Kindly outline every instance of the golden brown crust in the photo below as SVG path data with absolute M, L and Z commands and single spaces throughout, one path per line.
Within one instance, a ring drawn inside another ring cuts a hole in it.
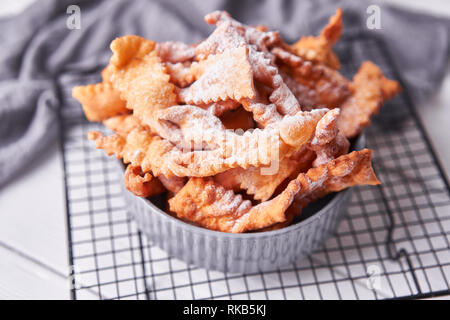
M 336 70 L 340 68 L 340 63 L 337 56 L 332 51 L 332 47 L 339 39 L 341 35 L 343 27 L 342 22 L 342 12 L 340 8 L 338 8 L 334 16 L 330 17 L 328 25 L 324 27 L 319 36 L 315 37 L 314 36 L 302 37 L 294 44 L 291 46 L 291 50 L 297 55 L 307 60 L 308 60 L 324 64 L 331 68 Z
M 172 63 L 179 63 L 188 62 L 192 61 L 195 56 L 195 46 L 189 45 L 179 42 L 167 41 L 169 42 L 165 42 L 157 43 L 155 48 L 162 61 Z
M 111 42 L 110 48 L 113 53 L 112 58 L 111 56 L 110 64 L 120 69 L 123 68 L 134 59 L 137 58 L 139 59 L 144 57 L 150 52 L 154 50 L 155 46 L 155 42 L 138 36 L 132 35 L 128 35 L 116 39 Z
M 133 129 L 138 128 L 143 128 L 142 124 L 141 124 L 137 118 L 131 115 L 121 115 L 113 117 L 107 119 L 103 121 L 103 124 L 108 128 L 115 132 L 125 136 L 130 133 Z
M 324 196 L 331 192 L 339 191 L 357 184 L 368 184 L 373 185 L 379 183 L 371 167 L 371 150 L 365 149 L 350 153 L 328 163 L 309 170 L 305 173 L 300 173 L 296 179 L 292 180 L 280 194 L 271 200 L 252 206 L 251 202 L 243 199 L 241 195 L 234 193 L 231 189 L 227 189 L 210 178 L 190 178 L 187 184 L 169 201 L 171 211 L 175 212 L 179 217 L 190 220 L 206 228 L 227 232 L 242 232 L 261 229 L 286 221 L 285 213 L 295 198 L 295 209 L 299 210 L 311 201 Z
M 71 95 L 81 103 L 85 114 L 89 121 L 102 121 L 110 117 L 130 112 L 126 107 L 126 101 L 121 99 L 119 94 L 110 83 L 98 83 L 96 84 L 92 84 L 85 86 L 78 86 L 73 88 Z
M 286 84 L 290 89 L 298 100 L 303 110 L 308 110 L 320 107 L 334 108 L 339 106 L 350 96 L 351 92 L 349 88 L 350 82 L 338 72 L 323 64 L 314 64 L 281 48 L 274 48 L 272 51 L 276 57 Z
M 124 179 L 124 183 L 126 188 L 137 196 L 144 197 L 151 197 L 162 193 L 166 190 L 158 179 L 154 179 L 150 173 L 142 173 L 141 168 L 130 165 L 125 169 Z
M 339 156 L 347 153 L 350 145 L 350 143 L 346 137 L 338 130 L 337 122 L 340 115 L 340 109 L 336 108 L 329 111 L 317 124 L 314 136 L 309 146 L 313 150 L 316 152 L 316 158 L 312 164 L 315 167 L 328 162 Z
M 371 161 L 373 150 L 368 149 L 364 149 L 360 151 L 354 151 L 346 155 L 341 156 L 338 158 L 316 168 L 309 169 L 307 174 L 308 180 L 304 185 L 301 192 L 296 195 L 293 204 L 295 209 L 298 213 L 310 203 L 322 197 L 331 192 L 337 192 L 355 185 L 376 185 L 381 183 L 376 177 L 371 165 Z
M 396 95 L 401 89 L 399 83 L 386 78 L 376 65 L 367 61 L 363 63 L 351 83 L 336 71 L 319 64 L 309 64 L 298 57 L 276 47 L 273 51 L 277 57 L 284 73 L 285 82 L 290 88 L 302 105 L 302 108 L 307 110 L 323 106 L 330 108 L 340 107 L 341 113 L 338 122 L 339 129 L 345 137 L 352 138 L 361 133 L 362 129 L 370 124 L 370 118 L 377 113 L 385 101 Z
M 361 66 L 358 72 L 354 77 L 351 85 L 351 89 L 353 93 L 351 97 L 344 102 L 341 107 L 341 114 L 338 120 L 338 125 L 339 129 L 346 137 L 351 138 L 356 136 L 366 127 L 370 124 L 370 117 L 378 113 L 384 101 L 389 99 L 396 95 L 401 89 L 398 82 L 388 79 L 384 76 L 380 68 L 371 62 L 365 61 Z
M 117 133 L 110 136 L 106 136 L 102 133 L 94 131 L 88 133 L 88 139 L 96 142 L 96 148 L 105 150 L 108 155 L 114 155 L 119 159 L 123 159 L 124 163 L 130 163 L 134 166 L 141 167 L 143 172 L 152 172 L 157 176 L 162 174 L 171 178 L 174 174 L 169 167 L 168 160 L 169 154 L 175 147 L 167 141 L 162 139 L 158 136 L 153 135 L 143 128 L 136 128 L 127 134 L 121 133 Z
M 223 186 L 228 189 L 232 189 L 236 191 L 241 190 L 245 190 L 247 194 L 252 195 L 255 200 L 266 201 L 273 195 L 277 187 L 296 170 L 300 164 L 296 161 L 288 158 L 285 158 L 277 164 L 278 167 L 275 174 L 265 175 L 260 172 L 264 172 L 264 167 L 256 167 L 252 166 L 247 169 L 237 168 L 226 171 L 215 176 L 214 179 Z
M 129 61 L 125 68 L 121 69 L 115 69 L 112 74 L 111 79 L 115 89 L 120 93 L 121 97 L 127 101 L 127 107 L 133 110 L 133 114 L 145 124 L 149 126 L 153 126 L 155 110 L 165 108 L 176 104 L 177 99 L 174 85 L 169 82 L 170 78 L 156 53 L 153 51 L 142 58 L 135 58 Z
M 232 100 L 239 101 L 244 98 L 255 98 L 255 90 L 253 84 L 253 76 L 250 64 L 248 58 L 248 49 L 244 47 L 231 48 L 215 55 L 209 55 L 208 58 L 198 63 L 193 63 L 191 67 L 191 72 L 197 80 L 192 83 L 189 87 L 181 90 L 180 95 L 181 101 L 187 104 L 207 104 L 219 101 Z M 241 75 L 236 78 L 236 74 Z
M 176 85 L 181 88 L 187 87 L 189 85 L 194 82 L 195 78 L 191 71 L 191 64 L 188 62 L 169 63 L 169 62 L 164 64 L 167 72 L 170 76 L 170 82 Z

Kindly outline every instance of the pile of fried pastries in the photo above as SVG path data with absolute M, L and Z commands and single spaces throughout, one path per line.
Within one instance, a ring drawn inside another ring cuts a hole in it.
M 332 48 L 342 33 L 342 14 L 339 9 L 318 36 L 301 37 L 293 46 L 285 43 L 278 33 L 270 31 L 264 26 L 248 26 L 234 20 L 227 12 L 217 11 L 206 15 L 205 21 L 216 28 L 204 41 L 190 45 L 179 42 L 156 42 L 136 36 L 126 36 L 115 39 L 111 44 L 112 55 L 109 63 L 102 72 L 102 83 L 74 87 L 73 95 L 81 104 L 88 120 L 101 122 L 115 134 L 107 135 L 97 131 L 89 132 L 88 137 L 109 155 L 114 155 L 126 164 L 124 182 L 127 189 L 139 197 L 150 197 L 161 194 L 167 199 L 166 212 L 188 223 L 213 230 L 236 233 L 273 230 L 288 226 L 309 203 L 328 194 L 356 185 L 379 185 L 371 165 L 372 149 L 349 152 L 349 139 L 357 137 L 384 103 L 400 91 L 399 83 L 386 78 L 375 64 L 365 61 L 351 81 L 339 74 L 340 63 Z

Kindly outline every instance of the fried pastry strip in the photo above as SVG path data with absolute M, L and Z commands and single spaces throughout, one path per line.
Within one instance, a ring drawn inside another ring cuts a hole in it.
M 299 112 L 293 116 L 285 116 L 280 122 L 269 125 L 264 130 L 258 129 L 245 131 L 243 135 L 224 129 L 219 119 L 199 107 L 191 106 L 176 106 L 164 110 L 159 113 L 159 119 L 166 122 L 175 139 L 174 143 L 179 143 L 179 137 L 183 137 L 184 145 L 194 145 L 202 147 L 208 146 L 212 151 L 219 150 L 222 157 L 215 159 L 217 164 L 222 162 L 230 168 L 237 167 L 247 168 L 252 165 L 258 167 L 262 165 L 270 165 L 273 160 L 278 161 L 290 156 L 312 137 L 317 123 L 328 110 L 324 109 L 319 109 L 308 112 Z M 186 165 L 189 169 L 191 162 L 191 154 L 185 154 L 183 159 L 187 158 L 188 162 L 179 162 L 180 165 Z M 208 151 L 193 151 L 196 156 L 209 155 Z M 210 161 L 205 156 L 204 161 Z
M 330 108 L 341 107 L 341 113 L 338 123 L 339 130 L 348 138 L 352 138 L 358 135 L 362 129 L 370 124 L 370 117 L 377 114 L 384 101 L 389 100 L 401 90 L 398 82 L 386 78 L 378 67 L 370 62 L 364 62 L 351 83 L 337 72 L 323 65 L 315 65 L 279 48 L 274 48 L 272 51 L 283 64 L 282 69 L 286 72 L 285 81 L 302 105 L 305 110 L 325 105 Z
M 209 24 L 215 24 L 217 27 L 215 31 L 204 41 L 196 46 L 196 55 L 201 60 L 206 58 L 209 54 L 222 51 L 227 48 L 234 47 L 238 47 L 246 43 L 255 46 L 257 50 L 264 51 L 268 51 L 274 46 L 279 46 L 288 47 L 282 40 L 278 32 L 268 31 L 263 27 L 254 27 L 243 24 L 235 20 L 226 11 L 215 11 L 205 16 L 205 21 Z
M 157 43 L 155 49 L 163 62 L 180 63 L 193 60 L 195 56 L 195 47 L 186 44 L 182 42 L 175 42 L 169 41 L 165 42 Z
M 207 59 L 192 65 L 191 71 L 198 79 L 187 88 L 181 89 L 179 94 L 182 102 L 189 104 L 208 104 L 212 102 L 223 101 L 231 99 L 237 101 L 246 98 L 254 98 L 255 94 L 253 84 L 252 70 L 247 55 L 248 49 L 244 47 L 231 48 L 221 53 L 209 55 Z
M 298 211 L 294 211 L 295 209 L 292 205 L 286 210 L 285 214 L 285 218 L 286 220 L 282 222 L 276 223 L 270 226 L 264 228 L 258 229 L 253 230 L 252 232 L 262 232 L 279 230 L 288 226 L 293 222 L 296 217 L 300 216 L 300 212 L 298 215 L 297 212 Z
M 323 109 L 314 110 L 310 112 L 300 112 L 295 116 L 286 116 L 280 123 L 269 126 L 263 130 L 257 129 L 248 131 L 241 135 L 223 129 L 219 119 L 204 131 L 198 131 L 195 126 L 198 122 L 199 117 L 194 117 L 183 109 L 188 111 L 190 106 L 178 106 L 164 110 L 168 116 L 163 119 L 178 125 L 181 129 L 172 129 L 173 136 L 182 136 L 184 141 L 192 142 L 196 145 L 208 145 L 216 148 L 211 150 L 202 150 L 183 152 L 168 141 L 152 134 L 141 125 L 128 132 L 123 132 L 107 137 L 98 132 L 91 132 L 87 138 L 96 141 L 97 147 L 105 150 L 109 155 L 114 154 L 119 158 L 123 158 L 125 162 L 141 167 L 144 173 L 151 171 L 158 177 L 161 173 L 167 177 L 175 175 L 180 177 L 189 176 L 201 177 L 214 175 L 229 169 L 238 167 L 247 168 L 251 166 L 272 165 L 274 161 L 279 161 L 291 155 L 310 140 L 314 132 L 317 123 L 327 110 Z M 197 112 L 208 117 L 214 117 L 203 109 L 196 107 Z M 126 130 L 130 126 L 123 126 Z
M 175 174 L 169 169 L 170 152 L 175 148 L 172 144 L 166 140 L 162 139 L 158 136 L 153 135 L 141 127 L 142 128 L 136 128 L 127 134 L 123 133 L 117 133 L 110 136 L 106 136 L 99 132 L 93 131 L 88 133 L 88 139 L 96 142 L 96 148 L 105 150 L 108 155 L 114 155 L 119 159 L 123 159 L 124 163 L 129 163 L 134 166 L 141 167 L 144 173 L 151 172 L 156 176 L 163 175 L 170 178 Z
M 215 176 L 213 179 L 223 186 L 228 189 L 232 189 L 236 191 L 241 190 L 245 190 L 247 194 L 252 195 L 255 200 L 266 201 L 273 195 L 277 187 L 296 170 L 298 165 L 297 161 L 287 158 L 285 158 L 279 162 L 278 168 L 274 174 L 270 175 L 261 175 L 261 167 L 256 167 L 252 166 L 247 169 L 240 168 L 236 168 L 228 170 Z
M 331 110 L 318 122 L 314 136 L 314 137 L 309 145 L 310 148 L 315 151 L 317 156 L 312 165 L 316 167 L 332 160 L 339 156 L 347 153 L 349 148 L 350 144 L 346 137 L 338 130 L 337 123 L 340 113 L 340 109 L 336 108 Z
M 133 129 L 138 128 L 143 128 L 143 126 L 139 120 L 134 116 L 130 115 L 119 115 L 121 116 L 117 116 L 109 118 L 103 121 L 103 123 L 106 127 L 119 134 L 126 137 Z
M 232 111 L 240 107 L 242 105 L 238 102 L 233 100 L 227 100 L 223 101 L 220 101 L 212 103 L 204 107 L 210 112 L 210 113 L 218 117 L 222 116 L 224 114 L 229 111 Z
M 142 197 L 151 197 L 160 194 L 165 191 L 164 187 L 158 179 L 154 179 L 150 173 L 142 173 L 141 168 L 136 166 L 128 165 L 125 171 L 124 180 L 125 187 L 130 191 L 136 195 Z
M 322 164 L 329 162 L 337 157 L 347 153 L 350 144 L 346 138 L 338 130 L 337 125 L 337 121 L 340 111 L 339 109 L 334 109 L 327 112 L 319 121 L 316 127 L 314 136 L 307 147 L 316 153 L 315 160 L 311 163 L 311 159 L 308 154 L 306 149 L 304 153 L 299 149 L 299 154 L 289 158 L 285 158 L 279 162 L 279 167 L 276 173 L 271 175 L 261 175 L 261 168 L 251 167 L 247 169 L 237 168 L 226 171 L 215 176 L 215 180 L 226 188 L 237 190 L 245 190 L 249 195 L 253 195 L 255 200 L 265 201 L 271 197 L 279 185 L 288 177 L 293 173 L 296 175 L 304 170 L 306 166 L 308 169 L 311 164 L 316 167 Z
M 169 200 L 170 210 L 176 213 L 179 218 L 186 219 L 196 223 L 204 227 L 214 230 L 237 233 L 260 228 L 284 220 L 283 213 L 290 204 L 295 193 L 296 186 L 295 183 L 289 185 L 284 192 L 272 200 L 252 207 L 250 200 L 244 200 L 240 194 L 234 194 L 233 190 L 228 190 L 210 178 L 190 178 L 188 182 L 174 197 Z
M 353 93 L 351 97 L 344 102 L 341 107 L 341 114 L 338 120 L 338 125 L 339 129 L 346 137 L 351 138 L 355 137 L 361 132 L 363 128 L 369 125 L 371 116 L 377 114 L 384 101 L 389 100 L 399 92 L 401 88 L 398 82 L 386 78 L 378 66 L 366 60 L 361 66 L 358 72 L 354 77 L 350 87 Z
M 179 177 L 175 176 L 168 178 L 164 175 L 160 175 L 157 177 L 165 188 L 171 192 L 176 193 L 186 184 L 186 178 Z
M 300 105 L 296 98 L 284 81 L 281 75 L 279 74 L 278 69 L 273 63 L 270 54 L 261 51 L 257 51 L 251 48 L 251 54 L 248 55 L 252 66 L 255 79 L 273 90 L 268 99 L 276 108 L 277 111 L 282 115 L 292 115 L 300 111 Z M 255 120 L 265 126 L 274 120 L 269 122 L 260 120 L 258 109 L 253 105 L 260 103 L 249 98 L 244 105 L 248 111 L 254 112 Z
M 129 133 L 135 129 L 145 129 L 136 117 L 129 115 L 125 115 L 123 116 L 118 116 L 110 118 L 104 121 L 105 126 L 112 130 L 125 139 Z M 170 191 L 175 193 L 179 191 L 184 185 L 186 183 L 186 179 L 181 177 L 173 176 L 169 178 L 161 174 L 157 177 L 165 188 Z M 128 167 L 138 168 L 130 165 Z M 99 141 L 103 139 L 98 137 Z M 110 139 L 114 141 L 114 137 Z M 139 170 L 143 171 L 142 170 L 139 166 Z
M 284 80 L 286 84 L 291 90 L 300 103 L 304 110 L 308 110 L 319 107 L 325 107 L 332 108 L 339 107 L 351 94 L 349 87 L 350 82 L 338 72 L 322 64 L 314 64 L 281 48 L 275 48 L 271 51 L 276 57 L 284 76 Z
M 341 35 L 343 27 L 342 22 L 342 12 L 340 8 L 338 8 L 335 15 L 330 18 L 328 25 L 324 27 L 319 36 L 315 37 L 314 36 L 302 37 L 294 44 L 291 46 L 291 50 L 297 55 L 307 60 L 324 64 L 333 69 L 340 69 L 340 63 L 338 57 L 332 51 L 333 45 L 337 42 Z
M 104 75 L 108 74 L 110 76 L 110 72 L 115 72 L 114 67 L 120 69 L 124 68 L 127 65 L 134 60 L 144 58 L 148 53 L 152 52 L 155 48 L 155 42 L 138 36 L 132 35 L 128 35 L 121 37 L 117 38 L 111 42 L 110 48 L 113 54 L 110 60 L 110 65 L 104 71 Z
M 168 140 L 179 147 L 185 149 L 189 152 L 193 149 L 201 149 L 205 147 L 205 143 L 202 139 L 204 132 L 209 132 L 210 130 L 219 131 L 225 130 L 219 118 L 202 108 L 194 105 L 176 105 L 160 111 L 157 114 L 158 127 L 157 132 L 160 136 Z
M 85 86 L 78 86 L 73 88 L 72 92 L 72 96 L 78 100 L 82 105 L 84 113 L 89 121 L 101 121 L 113 116 L 121 114 L 128 113 L 129 111 L 126 107 L 126 101 L 122 100 L 119 93 L 114 90 L 113 86 L 109 83 L 101 82 L 103 83 L 92 84 Z
M 155 111 L 169 106 L 176 105 L 177 98 L 175 92 L 175 86 L 169 81 L 170 77 L 167 72 L 155 50 L 155 42 L 148 40 L 135 36 L 125 36 L 114 40 L 111 44 L 111 48 L 113 55 L 110 61 L 111 68 L 109 78 L 112 83 L 123 99 L 127 101 L 127 107 L 133 110 L 133 114 L 152 129 L 156 131 L 157 123 L 154 117 Z
M 332 192 L 337 192 L 356 185 L 375 185 L 380 184 L 374 173 L 371 165 L 371 161 L 373 150 L 367 149 L 360 150 L 349 153 L 316 168 L 309 169 L 307 174 L 310 182 L 295 196 L 292 206 L 293 213 L 300 214 L 302 209 L 312 202 Z
M 191 64 L 187 62 L 182 62 L 174 63 L 167 62 L 165 65 L 167 73 L 170 75 L 170 81 L 179 87 L 184 88 L 191 84 L 195 79 L 194 75 L 191 72 Z
M 197 46 L 196 50 L 196 54 L 199 59 L 206 59 L 209 55 L 223 52 L 231 48 L 248 47 L 248 59 L 250 63 L 255 81 L 259 81 L 273 90 L 269 97 L 270 104 L 267 106 L 268 110 L 266 112 L 264 104 L 260 101 L 251 97 L 242 102 L 247 111 L 254 113 L 254 119 L 263 127 L 271 122 L 275 122 L 282 115 L 292 115 L 300 111 L 300 106 L 297 100 L 290 90 L 286 85 L 278 72 L 278 68 L 273 64 L 274 60 L 269 48 L 276 44 L 283 45 L 278 33 L 272 32 L 265 32 L 260 29 L 247 26 L 242 24 L 231 18 L 228 13 L 221 11 L 216 11 L 206 16 L 205 19 L 209 24 L 216 24 L 217 27 L 211 36 Z
M 214 182 L 212 178 L 190 178 L 187 183 L 173 198 L 169 199 L 170 211 L 175 212 L 179 218 L 188 220 L 210 229 L 231 232 L 237 218 L 243 215 L 251 209 L 252 205 L 249 200 L 244 200 L 241 195 L 234 194 L 232 190 L 228 190 Z
M 299 174 L 297 178 L 291 181 L 283 192 L 271 200 L 253 206 L 249 200 L 243 200 L 242 195 L 234 194 L 233 190 L 228 190 L 211 178 L 191 178 L 188 182 L 173 198 L 169 200 L 170 210 L 176 213 L 178 217 L 190 220 L 204 227 L 215 230 L 237 233 L 265 228 L 278 223 L 283 222 L 287 219 L 285 214 L 295 197 L 297 209 L 316 198 L 322 197 L 328 193 L 341 190 L 357 184 L 378 184 L 379 182 L 376 178 L 371 167 L 371 150 L 365 149 L 350 153 L 328 163 Z

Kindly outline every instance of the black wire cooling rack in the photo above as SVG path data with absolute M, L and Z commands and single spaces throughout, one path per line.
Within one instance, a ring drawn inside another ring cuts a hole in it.
M 63 159 L 65 178 L 70 262 L 72 266 L 72 297 L 78 299 L 358 299 L 423 298 L 450 294 L 450 188 L 423 128 L 412 106 L 411 100 L 404 86 L 404 92 L 387 104 L 366 131 L 368 147 L 375 149 L 373 164 L 382 185 L 378 187 L 358 187 L 354 189 L 347 215 L 340 224 L 335 235 L 328 240 L 322 248 L 308 258 L 274 272 L 242 275 L 228 274 L 200 269 L 170 257 L 153 245 L 138 231 L 134 222 L 129 218 L 121 191 L 122 178 L 112 158 L 108 158 L 86 139 L 87 132 L 101 127 L 85 120 L 80 106 L 71 97 L 70 90 L 61 93 L 64 104 L 61 115 Z M 382 42 L 366 34 L 357 34 L 343 39 L 336 49 L 342 63 L 342 73 L 350 78 L 364 60 L 372 60 L 381 67 L 388 77 L 400 80 L 386 49 Z M 62 88 L 71 88 L 75 83 L 69 79 L 62 79 Z M 98 78 L 86 77 L 85 82 L 96 82 Z

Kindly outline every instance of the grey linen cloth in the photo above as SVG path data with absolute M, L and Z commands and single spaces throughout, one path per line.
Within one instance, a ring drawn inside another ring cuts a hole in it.
M 46 151 L 47 146 L 56 139 L 58 134 L 58 110 L 62 106 L 58 95 L 64 82 L 59 80 L 66 77 L 81 79 L 106 64 L 110 55 L 109 44 L 115 37 L 128 34 L 136 34 L 158 41 L 175 40 L 189 42 L 195 42 L 207 36 L 213 30 L 203 20 L 204 14 L 219 9 L 229 11 L 235 18 L 248 24 L 267 24 L 271 29 L 278 30 L 287 41 L 295 41 L 300 35 L 317 34 L 338 7 L 344 10 L 344 33 L 366 28 L 367 8 L 373 2 L 324 0 L 298 1 L 264 1 L 186 0 L 160 1 L 128 0 L 89 1 L 71 0 L 40 0 L 17 16 L 0 19 L 0 188 L 4 185 L 37 157 Z M 449 20 L 381 6 L 381 29 L 372 31 L 385 39 L 398 67 L 416 99 L 422 99 L 431 93 L 439 84 L 449 57 L 450 25 Z M 67 9 L 69 5 L 78 5 L 81 10 L 81 29 L 70 30 L 65 24 L 68 18 Z

